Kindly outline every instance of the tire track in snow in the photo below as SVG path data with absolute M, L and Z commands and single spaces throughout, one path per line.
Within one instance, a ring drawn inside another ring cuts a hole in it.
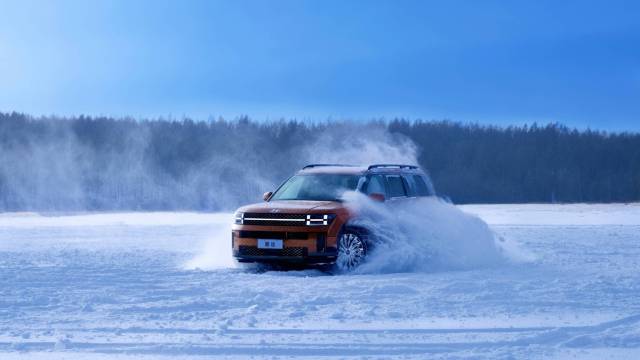
M 621 326 L 637 326 L 640 322 L 640 314 L 589 326 L 480 328 L 365 329 L 339 329 L 335 330 L 313 329 L 227 329 L 221 332 L 217 329 L 167 328 L 158 329 L 137 327 L 127 328 L 76 328 L 58 329 L 58 331 L 73 334 L 93 334 L 100 337 L 100 342 L 72 341 L 75 336 L 55 341 L 10 341 L 0 342 L 0 351 L 46 351 L 53 350 L 73 352 L 184 355 L 209 355 L 318 356 L 340 355 L 344 356 L 387 355 L 413 355 L 463 351 L 475 349 L 496 350 L 503 348 L 522 348 L 534 345 L 561 347 L 572 347 L 577 341 L 581 348 L 585 346 L 585 337 L 594 336 Z M 112 341 L 128 334 L 148 335 L 150 339 L 159 334 L 173 337 L 177 334 L 209 336 L 210 341 L 153 342 L 138 338 L 129 341 Z M 377 336 L 388 339 L 392 335 L 397 338 L 390 342 L 367 342 L 362 336 Z M 349 343 L 335 342 L 336 336 L 344 336 L 353 341 Z M 463 341 L 466 339 L 479 337 L 488 339 L 483 341 Z M 33 334 L 47 329 L 27 329 Z M 505 340 L 506 333 L 515 336 L 510 340 Z M 446 342 L 442 341 L 442 335 L 449 335 Z M 396 341 L 404 338 L 410 341 Z

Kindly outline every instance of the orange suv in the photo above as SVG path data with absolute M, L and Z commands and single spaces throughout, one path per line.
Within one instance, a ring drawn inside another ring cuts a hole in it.
M 268 192 L 263 195 L 264 202 L 241 207 L 236 212 L 231 238 L 234 257 L 240 262 L 319 264 L 335 264 L 339 270 L 350 270 L 362 263 L 373 244 L 376 235 L 364 228 L 353 223 L 356 215 L 343 204 L 342 195 L 347 191 L 358 191 L 377 201 L 383 202 L 435 195 L 426 174 L 413 165 L 380 164 L 364 167 L 333 164 L 313 164 L 306 166 L 295 175 L 291 177 L 273 192 Z

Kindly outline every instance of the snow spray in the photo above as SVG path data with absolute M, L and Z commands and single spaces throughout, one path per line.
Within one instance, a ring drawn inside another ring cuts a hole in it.
M 366 262 L 356 269 L 355 273 L 424 272 L 462 270 L 503 265 L 512 262 L 523 260 L 518 254 L 515 245 L 496 235 L 483 220 L 473 215 L 465 213 L 454 205 L 434 196 L 397 201 L 392 199 L 384 203 L 377 202 L 360 193 L 350 192 L 345 195 L 346 204 L 357 215 L 352 223 L 366 228 L 373 234 L 372 244 Z

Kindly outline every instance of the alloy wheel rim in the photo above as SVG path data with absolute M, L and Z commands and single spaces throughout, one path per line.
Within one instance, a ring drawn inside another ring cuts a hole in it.
M 364 258 L 365 254 L 365 247 L 361 238 L 354 234 L 349 233 L 342 235 L 340 241 L 340 245 L 338 250 L 337 263 L 339 268 L 343 270 L 350 270 L 358 266 Z

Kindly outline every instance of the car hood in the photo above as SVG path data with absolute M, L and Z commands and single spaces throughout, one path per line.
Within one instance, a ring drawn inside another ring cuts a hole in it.
M 245 212 L 267 213 L 271 212 L 292 213 L 302 213 L 308 211 L 312 211 L 316 212 L 323 211 L 334 211 L 345 208 L 342 203 L 334 201 L 317 201 L 295 200 L 288 200 L 284 201 L 272 201 L 247 205 L 238 209 L 238 211 Z

